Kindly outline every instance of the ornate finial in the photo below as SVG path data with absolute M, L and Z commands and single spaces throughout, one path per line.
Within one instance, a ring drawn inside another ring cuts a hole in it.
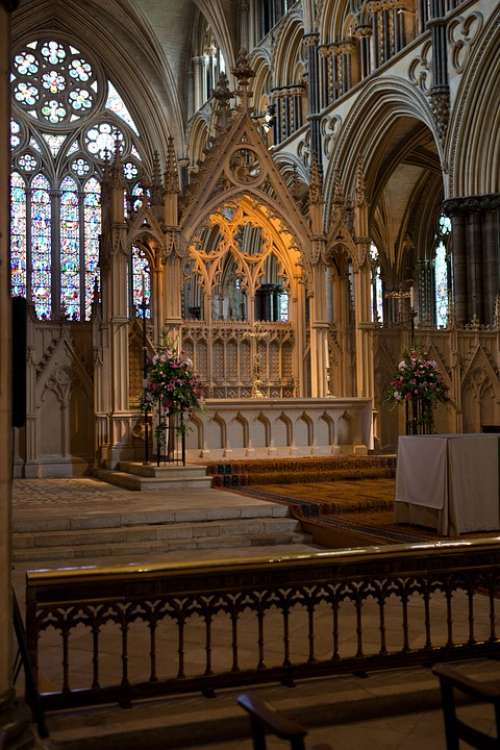
M 113 163 L 116 164 L 121 162 L 121 145 L 120 132 L 116 128 L 114 135 L 114 154 Z
M 159 152 L 155 150 L 153 157 L 152 184 L 151 182 L 151 205 L 161 205 L 163 200 L 163 187 L 161 177 Z
M 102 172 L 102 182 L 105 183 L 109 182 L 111 175 L 110 164 L 111 154 L 110 150 L 106 148 L 104 150 L 104 154 L 103 163 L 104 161 Z
M 174 145 L 174 141 L 171 135 L 168 140 L 166 164 L 164 178 L 165 191 L 168 193 L 179 193 L 179 181 L 177 160 Z
M 246 49 L 241 49 L 237 57 L 235 66 L 231 71 L 237 80 L 238 82 L 238 88 L 236 92 L 241 101 L 241 107 L 244 111 L 249 109 L 249 101 L 253 92 L 249 89 L 251 79 L 255 77 L 255 74 L 250 65 L 248 53 Z
M 122 185 L 124 181 L 122 169 L 121 148 L 121 142 L 119 130 L 115 130 L 113 162 L 111 164 L 111 174 L 112 182 L 116 185 Z
M 214 102 L 213 109 L 214 127 L 216 131 L 221 132 L 227 129 L 231 119 L 230 100 L 234 95 L 229 88 L 227 76 L 224 72 L 221 72 L 216 86 L 213 91 L 213 96 Z
M 312 160 L 310 172 L 309 195 L 311 204 L 319 204 L 322 200 L 322 179 L 317 160 L 315 155 Z
M 356 166 L 355 179 L 354 198 L 354 202 L 355 206 L 359 207 L 365 204 L 366 198 L 366 187 L 364 170 L 363 163 L 363 159 L 361 156 L 358 161 Z
M 340 169 L 336 168 L 334 172 L 334 180 L 333 203 L 336 204 L 345 204 L 345 196 L 343 187 L 341 179 Z

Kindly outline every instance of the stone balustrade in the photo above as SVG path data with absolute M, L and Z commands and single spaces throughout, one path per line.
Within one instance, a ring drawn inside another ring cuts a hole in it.
M 240 458 L 279 456 L 333 455 L 341 453 L 352 453 L 363 454 L 373 447 L 372 424 L 372 400 L 364 398 L 330 398 L 319 399 L 211 399 L 206 401 L 204 410 L 194 415 L 189 424 L 186 442 L 188 459 L 225 457 Z

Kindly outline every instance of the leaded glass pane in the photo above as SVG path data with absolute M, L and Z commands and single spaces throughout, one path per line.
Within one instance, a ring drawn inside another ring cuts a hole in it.
M 151 317 L 151 311 L 150 307 L 151 299 L 151 283 L 150 266 L 144 251 L 134 246 L 132 254 L 132 303 L 138 314 L 141 315 L 140 309 L 144 298 L 146 302 L 149 306 L 146 312 L 146 317 Z
M 90 128 L 85 132 L 85 145 L 90 154 L 98 159 L 103 160 L 114 153 L 117 142 L 121 153 L 123 153 L 123 148 L 124 138 L 123 133 L 109 122 L 104 122 Z
M 26 235 L 26 189 L 24 180 L 19 173 L 14 172 L 11 177 L 11 287 L 12 295 L 26 297 L 27 289 L 26 260 L 27 256 Z
M 58 135 L 43 133 L 43 137 L 49 147 L 51 153 L 53 157 L 57 156 L 62 146 L 66 139 L 66 135 Z
M 10 133 L 11 133 L 10 140 L 10 144 L 12 149 L 16 148 L 20 145 L 21 141 L 21 128 L 19 123 L 15 120 L 11 120 Z
M 96 102 L 97 82 L 93 69 L 77 49 L 61 41 L 50 40 L 32 42 L 14 57 L 12 71 L 12 79 L 14 99 L 21 108 L 37 119 L 41 117 L 53 125 L 59 125 L 77 120 L 94 110 Z
M 48 179 L 43 174 L 38 174 L 33 180 L 31 187 L 31 276 L 31 295 L 37 316 L 43 319 L 49 318 L 51 313 L 51 218 L 50 187 Z
M 372 242 L 369 249 L 369 255 L 371 263 L 372 277 L 371 300 L 372 318 L 374 322 L 383 322 L 383 284 L 381 276 L 381 269 L 379 261 L 380 254 L 376 245 Z
M 449 294 L 448 264 L 447 259 L 447 244 L 449 236 L 451 232 L 451 221 L 449 217 L 442 215 L 439 218 L 436 239 L 434 266 L 435 294 L 435 310 L 436 326 L 439 328 L 446 328 L 448 324 Z
M 108 82 L 108 95 L 105 107 L 110 110 L 126 122 L 138 136 L 138 131 L 134 121 L 129 112 L 121 96 L 111 82 Z
M 436 248 L 435 263 L 435 283 L 436 305 L 436 325 L 440 328 L 446 328 L 448 323 L 448 275 L 446 255 L 446 247 L 442 240 Z
M 66 315 L 73 320 L 80 320 L 80 234 L 78 188 L 73 178 L 66 177 L 61 184 L 60 227 L 60 240 L 61 244 L 60 255 L 61 281 L 61 306 Z
M 95 178 L 91 178 L 86 182 L 84 190 L 84 225 L 85 247 L 85 314 L 87 319 L 90 318 L 95 279 L 98 278 L 99 246 L 99 237 L 101 229 L 100 196 L 100 186 L 98 182 Z

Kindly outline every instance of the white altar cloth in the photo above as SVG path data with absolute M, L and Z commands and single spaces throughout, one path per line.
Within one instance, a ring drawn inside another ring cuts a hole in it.
M 396 482 L 395 514 L 397 522 L 423 525 L 435 528 L 443 535 L 452 535 L 475 531 L 499 530 L 500 526 L 500 502 L 499 469 L 500 438 L 496 434 L 472 434 L 433 435 L 423 436 L 403 436 L 399 437 Z

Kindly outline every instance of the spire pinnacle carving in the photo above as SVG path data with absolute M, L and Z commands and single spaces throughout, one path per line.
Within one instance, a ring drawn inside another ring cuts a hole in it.
M 239 83 L 236 92 L 240 100 L 240 108 L 244 111 L 248 111 L 250 108 L 250 99 L 253 93 L 250 88 L 250 80 L 255 77 L 255 73 L 250 65 L 248 51 L 245 49 L 241 49 L 237 57 L 235 66 L 231 71 Z
M 319 204 L 322 200 L 322 177 L 316 157 L 313 155 L 310 172 L 310 181 L 309 188 L 310 204 Z
M 163 197 L 163 189 L 161 177 L 159 152 L 155 150 L 153 157 L 152 183 L 151 184 L 151 201 L 152 205 L 161 205 Z
M 343 205 L 345 202 L 345 197 L 344 190 L 341 178 L 340 169 L 336 168 L 334 172 L 334 179 L 333 204 L 339 204 Z
M 120 187 L 124 185 L 124 181 L 122 159 L 122 145 L 119 131 L 115 129 L 114 138 L 114 145 L 113 158 L 110 169 L 110 175 L 111 181 L 114 186 Z
M 165 191 L 168 193 L 179 193 L 179 179 L 177 159 L 175 151 L 173 136 L 170 136 L 168 140 L 166 164 L 165 168 L 164 181 Z
M 213 110 L 213 125 L 216 132 L 221 132 L 227 129 L 231 120 L 231 114 L 230 101 L 234 95 L 230 90 L 227 77 L 225 73 L 221 72 L 216 86 L 213 91 L 213 97 L 214 101 Z
M 366 186 L 364 170 L 363 163 L 363 159 L 361 155 L 356 166 L 355 178 L 354 197 L 354 202 L 355 206 L 359 207 L 365 204 L 366 198 Z

